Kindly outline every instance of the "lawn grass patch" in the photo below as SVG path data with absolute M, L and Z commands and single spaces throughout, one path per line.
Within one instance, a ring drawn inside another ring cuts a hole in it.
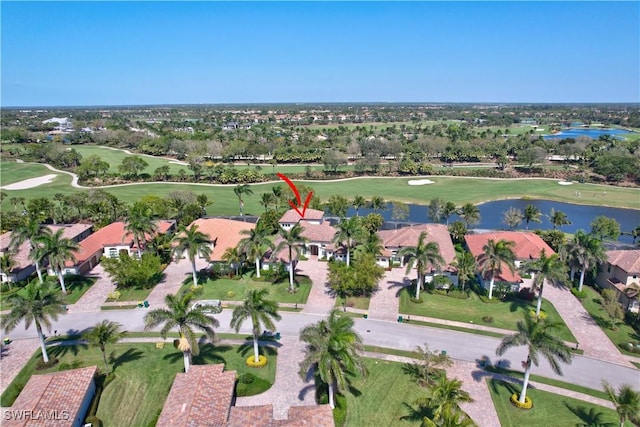
M 495 332 L 468 328 L 459 326 L 449 325 L 438 323 L 421 321 L 413 320 L 406 320 L 406 316 L 403 320 L 404 322 L 416 325 L 432 327 L 442 329 L 454 330 L 455 331 L 474 334 L 488 336 L 496 338 L 502 338 L 506 335 Z
M 56 293 L 60 294 L 64 304 L 69 305 L 76 303 L 96 281 L 96 279 L 91 277 L 87 277 L 79 275 L 65 276 L 65 286 L 67 290 L 67 295 L 62 294 L 62 289 L 57 279 L 45 276 L 45 284 L 47 281 L 51 283 Z M 12 295 L 18 294 L 24 296 L 26 292 L 25 287 L 23 287 L 9 295 L 2 295 L 2 306 L 3 310 L 10 309 L 11 305 L 9 301 Z M 33 280 L 38 281 L 35 277 Z
M 120 292 L 120 296 L 117 302 L 124 301 L 135 301 L 137 306 L 137 301 L 143 301 L 147 299 L 153 288 L 144 289 L 138 288 L 127 288 L 125 289 L 118 289 L 118 292 Z M 116 302 L 107 298 L 106 302 Z
M 297 292 L 293 293 L 289 293 L 289 284 L 288 279 L 274 284 L 267 281 L 259 281 L 253 280 L 249 274 L 245 274 L 239 279 L 224 278 L 210 279 L 200 286 L 201 289 L 196 298 L 200 300 L 211 300 L 242 301 L 246 295 L 248 291 L 256 289 L 269 289 L 268 299 L 284 303 L 297 303 L 302 304 L 306 303 L 311 287 L 311 281 L 308 277 L 299 275 L 295 278 Z M 187 281 L 181 289 L 191 289 L 191 281 Z
M 423 303 L 417 304 L 410 300 L 409 288 L 402 288 L 400 296 L 400 313 L 430 317 L 466 323 L 470 323 L 510 330 L 515 330 L 518 321 L 523 319 L 523 314 L 529 315 L 529 311 L 536 309 L 536 301 L 527 301 L 515 298 L 508 301 L 499 301 L 488 303 L 481 301 L 477 294 L 471 292 L 469 299 L 460 299 L 434 294 L 423 293 Z M 562 322 L 562 326 L 558 331 L 558 336 L 565 341 L 576 343 L 575 338 L 553 306 L 549 301 L 543 299 L 542 310 L 547 314 L 547 318 Z M 490 323 L 483 322 L 483 317 L 490 317 L 494 320 Z
M 615 331 L 606 326 L 606 320 L 609 316 L 605 309 L 598 301 L 602 301 L 602 296 L 593 288 L 589 286 L 583 286 L 583 290 L 587 294 L 586 298 L 579 300 L 585 309 L 621 353 L 638 357 L 638 355 L 630 352 L 620 347 L 620 344 L 640 341 L 639 334 L 629 325 L 625 323 L 620 324 Z
M 41 164 L 21 163 L 13 161 L 3 161 L 0 163 L 1 173 L 1 181 L 3 186 L 28 179 L 35 178 L 55 173 Z
M 512 405 L 509 399 L 512 394 L 521 392 L 520 386 L 497 380 L 491 379 L 487 383 L 502 427 L 541 426 L 561 426 L 594 425 L 594 414 L 601 413 L 602 420 L 598 424 L 610 423 L 618 425 L 618 417 L 614 410 L 556 394 L 529 388 L 526 395 L 531 398 L 533 403 L 533 408 L 529 410 L 521 410 Z
M 384 347 L 364 345 L 365 352 L 366 351 L 378 353 L 398 356 L 411 358 L 416 359 L 418 357 L 415 352 L 411 351 L 394 349 Z
M 115 366 L 115 378 L 104 390 L 99 403 L 97 415 L 106 425 L 121 426 L 129 425 L 146 426 L 154 421 L 162 408 L 176 374 L 183 371 L 182 353 L 170 345 L 158 350 L 153 343 L 122 344 L 108 345 L 107 350 Z M 23 369 L 0 397 L 3 406 L 11 405 L 32 374 L 54 372 L 60 370 L 96 365 L 103 371 L 104 367 L 101 352 L 96 348 L 83 345 L 49 347 L 50 357 L 57 357 L 60 361 L 56 367 L 36 372 L 34 366 L 41 357 L 40 349 L 32 356 Z M 252 345 L 235 346 L 206 344 L 201 347 L 200 355 L 193 358 L 194 364 L 205 364 L 224 363 L 226 371 L 235 370 L 239 374 L 249 372 L 270 384 L 274 383 L 277 360 L 276 350 L 272 347 L 261 347 L 262 352 L 267 351 L 269 362 L 263 369 L 253 369 L 246 366 L 245 360 L 252 351 Z
M 364 310 L 368 310 L 370 302 L 370 297 L 346 297 L 346 307 Z M 335 300 L 335 307 L 340 308 L 344 307 L 345 299 L 338 296 Z

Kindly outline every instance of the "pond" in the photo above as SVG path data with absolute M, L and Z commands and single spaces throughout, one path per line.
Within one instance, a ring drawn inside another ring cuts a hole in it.
M 598 216 L 606 216 L 614 219 L 620 223 L 622 232 L 631 232 L 636 226 L 640 225 L 640 210 L 599 206 L 580 205 L 544 200 L 511 199 L 488 202 L 478 205 L 481 217 L 480 222 L 472 227 L 478 229 L 507 229 L 502 222 L 503 213 L 511 207 L 524 211 L 525 207 L 530 204 L 536 206 L 543 214 L 541 223 L 529 223 L 529 229 L 552 229 L 553 225 L 548 221 L 551 208 L 564 212 L 573 224 L 560 227 L 563 232 L 574 233 L 581 228 L 588 232 L 591 228 L 590 223 Z M 409 204 L 409 216 L 401 221 L 420 223 L 430 222 L 428 214 L 428 206 Z M 390 203 L 386 210 L 380 212 L 387 221 L 394 221 Z M 621 235 L 618 240 L 624 243 L 633 243 L 630 235 Z M 373 211 L 370 209 L 359 209 L 360 216 Z M 460 219 L 456 214 L 450 218 L 450 222 Z M 355 210 L 349 209 L 348 216 L 355 216 Z M 519 228 L 524 229 L 526 225 L 524 221 Z M 598 198 L 607 196 L 598 194 Z
M 603 129 L 581 128 L 565 128 L 561 132 L 551 135 L 544 135 L 544 139 L 548 140 L 552 139 L 577 138 L 581 136 L 587 136 L 596 139 L 603 135 L 610 135 L 616 138 L 624 138 L 624 135 L 632 132 L 626 130 L 620 129 Z

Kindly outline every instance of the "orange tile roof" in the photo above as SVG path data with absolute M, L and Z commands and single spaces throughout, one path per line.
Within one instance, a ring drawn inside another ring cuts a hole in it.
M 640 250 L 614 250 L 606 252 L 609 263 L 618 267 L 629 274 L 640 274 Z
M 210 257 L 210 261 L 222 261 L 222 256 L 228 247 L 236 247 L 240 241 L 247 236 L 240 232 L 253 229 L 257 226 L 253 223 L 221 218 L 201 218 L 191 223 L 198 226 L 198 230 L 210 237 L 210 241 L 215 242 L 215 246 Z
M 303 227 L 303 231 L 301 233 L 302 236 L 309 240 L 309 242 L 330 243 L 332 240 L 336 232 L 336 229 L 328 223 L 326 222 L 319 224 L 310 223 L 306 220 L 302 220 L 299 224 Z
M 96 366 L 82 368 L 32 376 L 10 409 L 12 411 L 26 411 L 32 414 L 50 414 L 57 415 L 54 420 L 35 419 L 35 418 L 19 420 L 15 419 L 7 420 L 4 416 L 2 425 L 14 427 L 19 426 L 53 426 L 60 427 L 73 426 L 76 418 L 85 416 L 78 413 L 82 408 L 82 404 L 97 372 Z M 67 411 L 67 417 L 63 411 Z
M 296 210 L 290 209 L 283 215 L 279 221 L 279 223 L 296 223 L 303 219 Z M 309 208 L 305 210 L 304 220 L 321 220 L 324 215 L 324 211 Z
M 131 247 L 134 241 L 133 236 L 129 233 L 125 233 L 125 222 L 114 222 L 98 230 L 79 243 L 80 249 L 74 253 L 76 261 L 67 260 L 65 266 L 70 267 L 81 264 L 102 250 L 106 246 L 110 245 L 127 246 Z M 175 221 L 161 220 L 156 222 L 159 234 L 164 234 L 175 225 Z
M 227 425 L 229 427 L 241 427 L 256 426 L 265 427 L 273 425 L 273 409 L 272 405 L 264 405 L 262 406 L 231 407 L 229 419 Z
M 426 242 L 436 242 L 439 246 L 441 255 L 444 259 L 446 264 L 449 265 L 455 260 L 455 250 L 447 226 L 442 224 L 418 224 L 416 225 L 390 230 L 381 230 L 377 232 L 385 249 L 390 250 L 391 248 L 414 247 L 417 245 L 420 235 L 423 231 L 427 232 Z
M 319 427 L 335 427 L 334 423 L 333 412 L 328 404 L 323 405 L 303 406 L 292 406 L 289 408 L 287 420 L 277 420 L 274 424 L 274 426 L 283 427 L 304 427 L 308 426 Z
M 213 365 L 192 365 L 187 373 L 178 373 L 174 381 L 157 422 L 158 426 L 168 427 L 207 426 L 216 426 L 225 425 L 228 419 L 233 396 L 236 377 L 236 371 L 229 371 L 223 372 L 224 367 L 223 363 Z

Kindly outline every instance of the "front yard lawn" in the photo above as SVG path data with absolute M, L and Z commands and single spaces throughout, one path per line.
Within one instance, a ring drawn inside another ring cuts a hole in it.
M 492 379 L 487 382 L 502 427 L 511 426 L 515 427 L 528 426 L 551 426 L 604 425 L 609 422 L 613 425 L 619 425 L 618 417 L 614 410 L 575 399 L 552 393 L 529 388 L 526 395 L 531 398 L 533 403 L 533 408 L 529 410 L 517 409 L 510 401 L 510 397 L 514 392 L 518 393 L 522 390 L 520 386 Z M 631 427 L 629 422 L 624 425 Z
M 62 296 L 64 303 L 68 305 L 76 303 L 93 284 L 95 283 L 96 279 L 79 275 L 65 276 L 65 286 L 67 290 L 67 295 Z M 16 292 L 8 292 L 6 296 L 2 294 L 2 306 L 3 310 L 10 309 L 11 306 L 8 301 L 11 294 L 19 294 L 24 295 L 24 287 Z M 45 280 L 52 284 L 52 285 L 61 295 L 62 291 L 60 285 L 57 279 L 53 277 L 47 277 L 45 274 Z M 32 280 L 38 280 L 37 278 Z
M 400 295 L 400 313 L 430 317 L 466 323 L 470 323 L 511 330 L 515 330 L 518 321 L 523 318 L 523 314 L 535 309 L 536 301 L 526 301 L 518 299 L 485 303 L 472 291 L 468 299 L 459 299 L 451 297 L 423 292 L 421 296 L 423 303 L 414 303 L 410 300 L 409 289 L 403 288 Z M 543 299 L 542 311 L 546 313 L 547 318 L 562 322 L 562 327 L 558 331 L 558 336 L 565 341 L 576 343 L 575 338 L 553 306 L 549 301 Z M 492 317 L 492 322 L 488 323 L 482 320 L 487 317 Z
M 103 390 L 96 415 L 108 426 L 141 426 L 154 425 L 165 401 L 176 374 L 183 371 L 182 353 L 169 344 L 158 350 L 154 343 L 133 343 L 109 345 L 107 350 L 115 366 L 115 379 Z M 83 345 L 49 347 L 50 357 L 57 357 L 60 361 L 58 365 L 47 370 L 35 371 L 36 360 L 41 359 L 41 351 L 37 351 L 0 398 L 2 406 L 10 406 L 33 373 L 38 374 L 95 365 L 104 371 L 104 365 L 100 351 L 96 348 Z M 193 359 L 194 364 L 206 364 L 225 363 L 225 371 L 236 370 L 238 375 L 248 372 L 273 384 L 275 380 L 277 357 L 275 348 L 270 347 L 268 351 L 269 363 L 262 370 L 246 367 L 245 360 L 252 352 L 251 345 L 236 346 L 207 344 L 202 346 L 200 355 Z
M 357 309 L 368 310 L 370 302 L 370 297 L 346 297 L 346 306 Z M 335 298 L 335 307 L 342 308 L 344 303 L 344 299 L 339 297 Z
M 297 303 L 302 304 L 306 303 L 311 287 L 311 280 L 305 276 L 296 276 L 295 280 L 297 292 L 293 293 L 289 293 L 289 285 L 288 278 L 284 281 L 274 284 L 268 281 L 258 281 L 251 279 L 250 274 L 246 274 L 239 279 L 223 278 L 211 279 L 199 285 L 202 293 L 197 296 L 197 299 L 239 301 L 243 300 L 248 290 L 257 289 L 269 289 L 269 299 L 284 303 Z M 185 283 L 181 289 L 190 289 L 192 285 L 192 281 L 185 281 Z
M 144 289 L 138 288 L 128 288 L 124 289 L 117 289 L 118 292 L 120 292 L 120 298 L 116 301 L 132 301 L 136 303 L 139 301 L 143 301 L 147 299 L 153 288 Z M 107 298 L 106 302 L 114 302 L 117 300 L 114 300 Z
M 615 331 L 610 329 L 605 322 L 610 317 L 599 301 L 602 301 L 602 297 L 594 288 L 587 286 L 583 286 L 583 291 L 586 291 L 588 297 L 580 300 L 585 309 L 617 348 L 624 354 L 640 357 L 638 353 L 631 353 L 620 347 L 620 344 L 640 341 L 640 335 L 629 325 L 621 322 L 617 327 Z

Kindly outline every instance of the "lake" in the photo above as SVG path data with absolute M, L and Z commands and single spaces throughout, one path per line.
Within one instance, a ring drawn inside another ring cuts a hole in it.
M 548 140 L 551 139 L 578 138 L 580 136 L 587 136 L 596 139 L 601 136 L 607 134 L 619 138 L 626 134 L 633 133 L 622 129 L 603 129 L 581 128 L 567 128 L 556 134 L 550 135 L 544 135 L 544 139 Z
M 481 222 L 472 227 L 478 229 L 507 229 L 502 222 L 503 212 L 512 207 L 522 210 L 529 204 L 536 206 L 543 214 L 541 223 L 529 223 L 529 229 L 552 229 L 553 227 L 548 218 L 551 208 L 564 212 L 573 224 L 560 227 L 563 232 L 574 233 L 581 228 L 588 232 L 591 228 L 590 223 L 598 216 L 606 216 L 614 219 L 620 223 L 621 231 L 630 232 L 640 224 L 640 210 L 599 206 L 580 205 L 543 200 L 512 199 L 514 200 L 501 200 L 488 202 L 478 205 L 481 217 Z M 428 206 L 409 204 L 409 217 L 404 221 L 408 222 L 423 223 L 430 222 L 428 215 Z M 386 210 L 380 212 L 386 221 L 394 221 L 391 217 L 391 204 Z M 626 243 L 632 243 L 631 236 L 621 235 L 618 241 Z M 360 215 L 365 215 L 373 210 L 370 209 L 360 209 Z M 460 219 L 456 214 L 450 218 L 450 222 Z M 348 216 L 355 215 L 355 209 L 349 209 Z M 599 194 L 595 197 L 607 197 L 603 194 Z M 525 229 L 524 221 L 519 228 Z

